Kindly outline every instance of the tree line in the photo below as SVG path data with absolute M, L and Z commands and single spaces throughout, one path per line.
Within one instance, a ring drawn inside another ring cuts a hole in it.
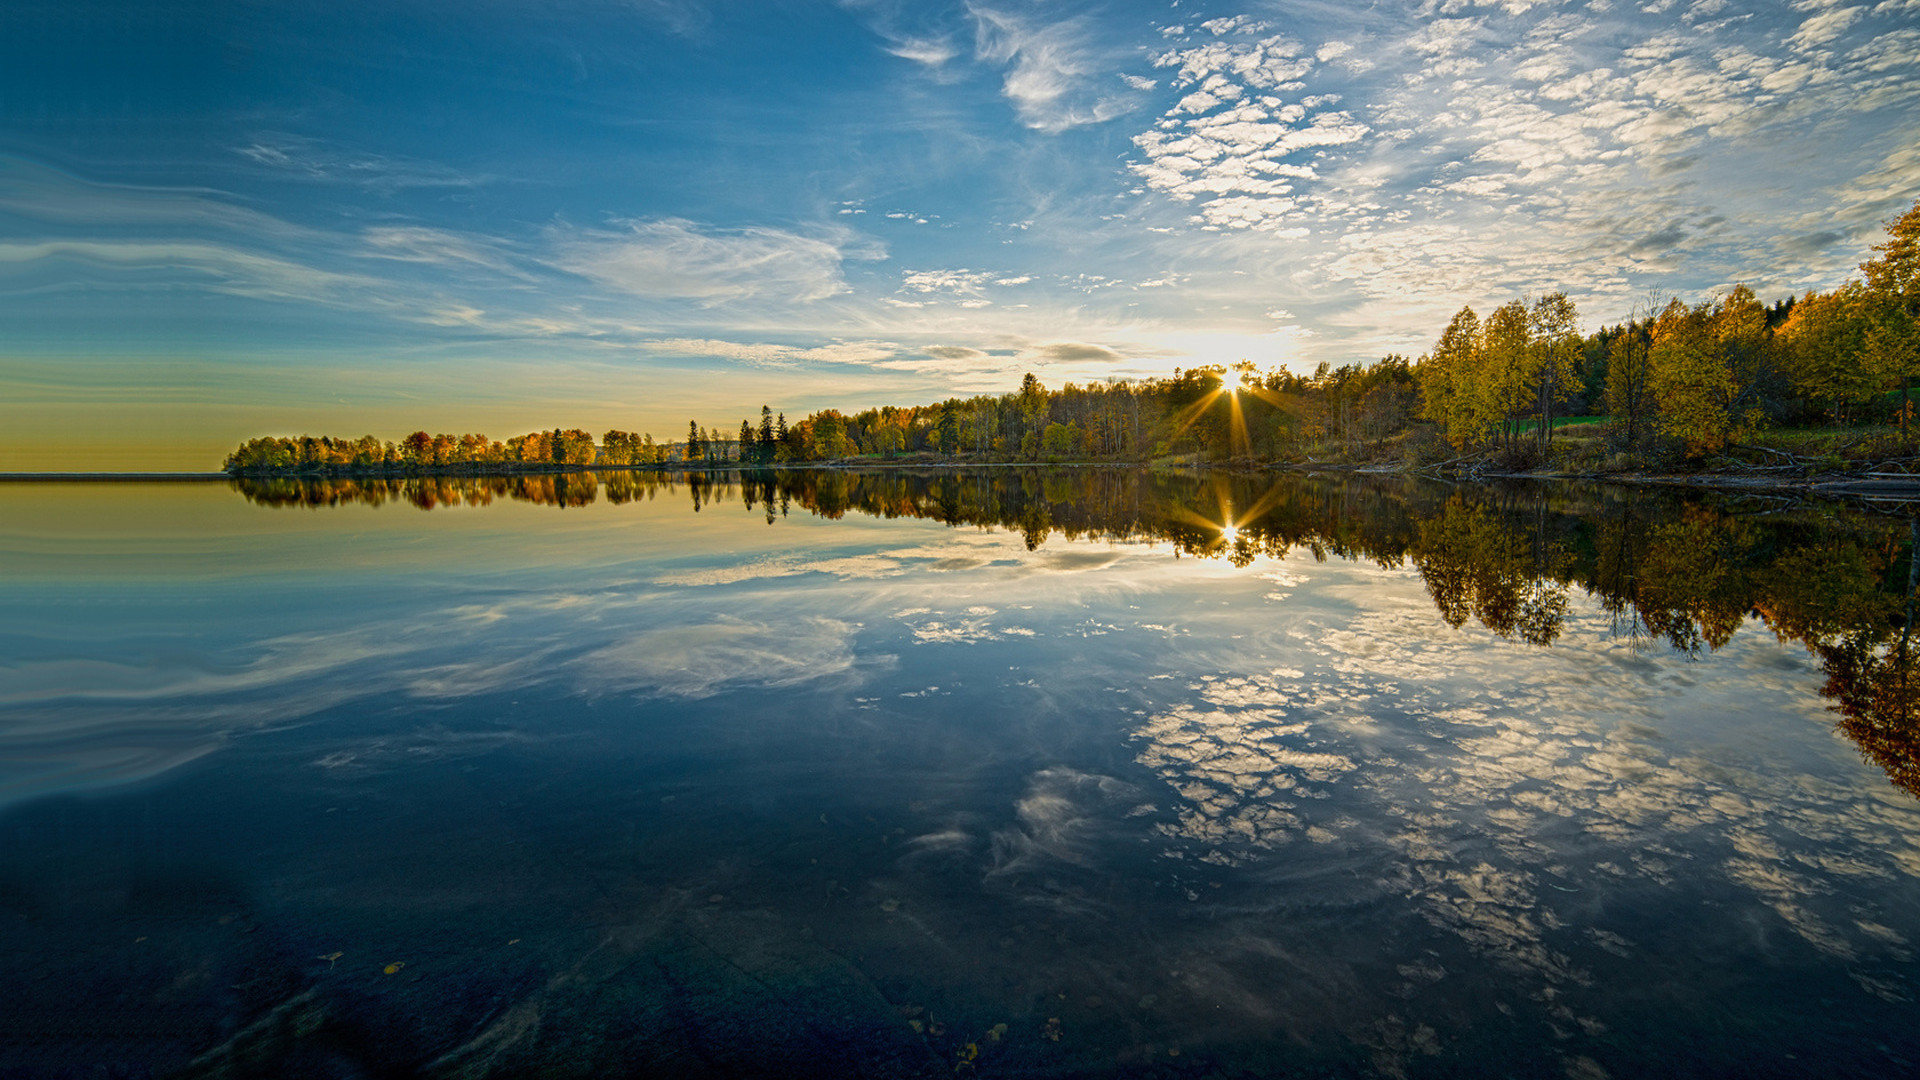
M 1616 443 L 1633 450 L 1664 437 L 1696 455 L 1745 441 L 1770 425 L 1896 420 L 1904 434 L 1912 414 L 1911 387 L 1920 370 L 1920 202 L 1886 226 L 1886 237 L 1860 266 L 1863 276 L 1826 293 L 1814 291 L 1767 305 L 1744 283 L 1713 300 L 1690 305 L 1677 298 L 1645 302 L 1629 321 L 1580 337 L 1573 306 L 1562 293 L 1504 304 L 1482 319 L 1469 305 L 1457 313 L 1416 368 L 1423 417 L 1439 424 L 1454 447 L 1514 449 L 1527 437 L 1544 449 L 1553 437 L 1553 419 L 1575 400 L 1609 416 Z
M 1910 387 L 1920 371 L 1920 207 L 1919 203 L 1896 219 L 1855 278 L 1836 288 L 1766 304 L 1745 284 L 1705 303 L 1645 300 L 1626 322 L 1582 334 L 1575 304 L 1563 292 L 1507 301 L 1483 317 L 1468 305 L 1455 314 L 1430 350 L 1413 361 L 1399 355 L 1336 367 L 1323 363 L 1309 376 L 1242 363 L 1178 369 L 1165 378 L 1102 380 L 1049 389 L 1030 373 L 1010 392 L 848 412 L 827 408 L 792 422 L 766 404 L 731 433 L 689 421 L 685 438 L 656 442 L 652 435 L 610 429 L 598 438 L 579 428 L 532 432 L 499 442 L 478 434 L 411 434 L 398 443 L 308 436 L 252 438 L 226 457 L 225 470 L 244 475 L 552 471 L 586 467 L 758 467 L 859 458 L 933 457 L 977 462 L 1142 461 L 1170 456 L 1209 461 L 1300 461 L 1316 453 L 1373 451 L 1427 432 L 1460 455 L 1493 451 L 1536 462 L 1551 448 L 1558 419 L 1604 414 L 1611 443 L 1631 453 L 1667 444 L 1697 456 L 1745 441 L 1769 425 L 1897 420 L 1904 433 L 1913 411 Z

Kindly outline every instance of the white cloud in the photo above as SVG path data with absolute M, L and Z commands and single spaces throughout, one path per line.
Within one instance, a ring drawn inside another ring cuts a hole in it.
M 1796 32 L 1788 39 L 1787 44 L 1797 51 L 1805 51 L 1830 43 L 1845 33 L 1849 27 L 1867 12 L 1863 7 L 1832 8 L 1811 16 L 1801 23 Z
M 1186 40 L 1153 58 L 1184 96 L 1134 140 L 1140 156 L 1128 164 L 1153 203 L 1185 210 L 1187 229 L 1222 237 L 1213 251 L 1247 271 L 1246 288 L 1219 288 L 1222 307 L 1271 302 L 1272 289 L 1292 289 L 1288 305 L 1331 346 L 1361 332 L 1385 348 L 1407 348 L 1382 328 L 1426 321 L 1425 338 L 1459 303 L 1567 287 L 1596 318 L 1657 282 L 1748 280 L 1765 292 L 1832 285 L 1849 260 L 1807 253 L 1808 242 L 1858 261 L 1857 249 L 1876 223 L 1920 192 L 1920 174 L 1881 166 L 1860 198 L 1823 196 L 1817 174 L 1830 192 L 1889 149 L 1920 141 L 1920 38 L 1893 13 L 1837 2 L 1810 6 L 1783 23 L 1777 15 L 1728 19 L 1722 0 L 1708 0 L 1663 14 L 1460 1 L 1434 4 L 1400 23 L 1371 21 L 1363 43 L 1238 36 Z M 1362 51 L 1376 73 L 1358 84 L 1348 63 Z
M 1195 87 L 1172 108 L 1155 128 L 1133 139 L 1146 158 L 1129 164 L 1148 186 L 1184 202 L 1201 200 L 1193 220 L 1204 228 L 1260 230 L 1290 239 L 1306 235 L 1307 221 L 1317 216 L 1320 208 L 1302 192 L 1302 182 L 1320 178 L 1307 152 L 1360 142 L 1371 130 L 1347 112 L 1326 108 L 1340 101 L 1338 94 L 1311 95 L 1290 103 L 1274 94 L 1300 88 L 1299 80 L 1314 68 L 1301 45 L 1283 36 L 1226 44 L 1217 41 L 1156 56 L 1157 66 L 1176 68 L 1175 86 Z
M 940 67 L 960 54 L 958 50 L 948 39 L 933 39 L 901 38 L 890 41 L 886 50 L 894 55 L 933 67 Z
M 552 236 L 552 265 L 625 292 L 645 297 L 694 300 L 707 306 L 742 300 L 766 300 L 804 303 L 821 300 L 848 291 L 841 269 L 844 259 L 877 257 L 873 249 L 856 243 L 849 232 L 829 232 L 822 236 L 807 236 L 767 226 L 722 230 L 671 219 L 619 221 L 612 229 L 560 229 Z
M 922 293 L 933 293 L 940 292 L 964 295 L 977 295 L 983 287 L 997 276 L 993 272 L 962 269 L 913 270 L 902 272 L 902 291 Z
M 1206 21 L 1201 24 L 1202 29 L 1217 37 L 1222 37 L 1235 34 L 1258 34 L 1270 29 L 1269 23 L 1258 21 L 1247 15 L 1218 18 Z
M 1109 78 L 1110 59 L 1091 43 L 1087 25 L 1077 20 L 1041 23 L 978 5 L 968 5 L 976 24 L 976 55 L 982 60 L 1007 66 L 1002 92 L 1013 104 L 1022 124 L 1053 135 L 1073 127 L 1104 122 L 1134 109 L 1139 100 L 1136 94 L 1101 92 L 1094 84 Z
M 124 275 L 159 271 L 186 275 L 187 282 L 211 291 L 254 298 L 351 306 L 376 306 L 395 312 L 400 306 L 383 296 L 389 283 L 375 277 L 325 270 L 288 259 L 240 249 L 226 244 L 199 242 L 118 242 L 83 240 L 50 240 L 0 243 L 0 264 L 66 263 Z
M 362 233 L 367 255 L 377 258 L 424 264 L 453 269 L 480 268 L 523 279 L 527 277 L 497 245 L 484 240 L 444 230 L 419 226 L 381 226 L 367 229 Z
M 902 273 L 902 292 L 936 297 L 958 303 L 962 307 L 976 308 L 990 306 L 992 302 L 984 294 L 989 286 L 1010 287 L 1026 284 L 1033 280 L 1030 275 L 1005 276 L 1001 272 L 960 269 L 909 270 Z M 897 306 L 922 306 L 929 301 L 896 301 Z
M 240 156 L 273 172 L 321 182 L 356 185 L 384 193 L 415 188 L 471 188 L 489 181 L 489 176 L 469 175 L 435 162 L 375 153 L 327 141 L 270 131 L 256 136 L 250 143 L 232 148 Z
M 761 366 L 788 366 L 800 362 L 850 364 L 869 364 L 895 357 L 902 351 L 900 346 L 884 341 L 839 341 L 820 346 L 806 347 L 774 343 L 748 343 L 706 338 L 667 338 L 642 342 L 641 347 L 651 352 L 665 355 L 724 359 Z

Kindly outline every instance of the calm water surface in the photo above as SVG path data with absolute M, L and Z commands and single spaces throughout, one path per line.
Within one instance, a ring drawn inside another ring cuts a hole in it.
M 1566 1076 L 1904 1075 L 1920 1071 L 1920 802 L 1905 626 L 1912 578 L 1910 522 L 1842 509 L 1555 487 L 1468 490 L 1386 481 L 998 472 L 807 474 L 712 482 L 624 475 L 430 483 L 0 485 L 0 1076 Z

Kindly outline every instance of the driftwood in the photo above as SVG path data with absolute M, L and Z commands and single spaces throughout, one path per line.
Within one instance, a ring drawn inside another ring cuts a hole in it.
M 1459 463 L 1483 458 L 1492 451 L 1488 450 L 1481 450 L 1468 454 L 1459 456 L 1455 458 L 1421 467 L 1416 471 L 1423 474 L 1430 473 L 1438 474 L 1449 466 Z M 1469 468 L 1460 470 L 1473 473 L 1479 470 Z

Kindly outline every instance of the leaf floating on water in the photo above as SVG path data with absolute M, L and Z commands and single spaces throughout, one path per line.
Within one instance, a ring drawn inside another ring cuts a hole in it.
M 385 974 L 391 975 L 397 973 L 406 966 L 405 962 L 396 961 L 385 966 L 383 970 Z
M 913 1030 L 917 1033 L 923 1032 L 925 1028 L 924 1023 L 918 1019 L 909 1019 L 908 1023 Z
M 1004 1037 L 1008 1029 L 1008 1025 L 1004 1022 L 995 1024 L 987 1033 L 987 1036 L 990 1041 L 999 1041 Z
M 880 909 L 884 912 L 892 913 L 898 910 L 900 906 L 900 901 L 894 898 L 886 898 L 880 904 Z

